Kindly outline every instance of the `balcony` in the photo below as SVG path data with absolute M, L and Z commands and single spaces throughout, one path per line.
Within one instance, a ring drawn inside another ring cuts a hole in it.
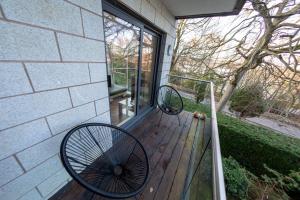
M 213 83 L 206 81 L 175 76 L 168 75 L 169 85 L 176 87 L 184 98 L 189 99 L 193 99 L 196 94 L 197 83 L 204 87 L 203 100 L 204 106 L 208 108 L 205 119 L 194 118 L 193 113 L 183 111 L 180 115 L 181 126 L 175 116 L 163 115 L 159 126 L 158 124 L 161 114 L 158 109 L 154 110 L 143 119 L 134 127 L 129 131 L 140 140 L 148 154 L 150 165 L 150 174 L 146 185 L 143 191 L 134 199 L 156 199 L 160 200 L 167 199 L 173 200 L 178 199 L 226 199 L 222 166 L 217 125 L 215 107 L 214 103 Z M 105 199 L 86 190 L 75 182 L 71 181 L 51 198 L 51 200 L 95 199 Z M 186 84 L 194 85 L 191 90 L 185 87 Z

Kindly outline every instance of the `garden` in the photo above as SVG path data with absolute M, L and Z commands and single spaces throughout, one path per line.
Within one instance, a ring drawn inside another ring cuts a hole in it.
M 274 199 L 278 200 L 293 199 L 295 200 L 300 198 L 300 139 L 293 138 L 283 135 L 262 127 L 250 124 L 239 119 L 228 116 L 222 113 L 218 113 L 218 124 L 221 146 L 221 150 L 223 158 L 223 164 L 226 187 L 228 199 Z M 194 101 L 184 98 L 184 109 L 191 112 L 195 111 L 209 113 L 209 107 L 202 104 L 196 104 Z

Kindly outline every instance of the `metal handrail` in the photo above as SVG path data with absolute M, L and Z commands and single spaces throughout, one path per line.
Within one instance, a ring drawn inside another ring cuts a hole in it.
M 223 170 L 221 151 L 220 144 L 218 128 L 217 123 L 217 119 L 215 102 L 214 91 L 214 85 L 212 81 L 209 81 L 192 78 L 184 77 L 175 75 L 171 75 L 167 74 L 168 77 L 173 77 L 177 78 L 190 80 L 200 82 L 205 82 L 210 84 L 210 92 L 211 120 L 212 132 L 211 136 L 212 140 L 212 160 L 213 182 L 213 199 L 216 200 L 226 200 L 226 194 L 224 177 Z
M 214 192 L 214 199 L 217 200 L 226 200 L 226 194 L 224 177 L 223 170 L 222 159 L 221 152 L 217 122 L 217 118 L 215 105 L 214 90 L 214 86 L 213 82 L 210 83 L 211 89 L 211 115 L 212 133 L 212 137 L 213 161 L 212 159 L 213 165 L 213 180 L 214 188 L 213 186 Z
M 198 79 L 187 77 L 182 76 L 174 75 L 167 74 L 166 76 L 174 77 L 184 79 L 196 81 L 198 82 L 202 82 L 211 83 L 211 81 L 204 80 Z

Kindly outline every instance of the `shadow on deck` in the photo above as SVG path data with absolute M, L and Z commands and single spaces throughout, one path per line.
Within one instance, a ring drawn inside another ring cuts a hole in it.
M 190 162 L 190 158 L 194 157 L 192 152 L 195 147 L 195 140 L 199 142 L 197 138 L 202 134 L 203 136 L 204 126 L 204 121 L 193 118 L 192 113 L 184 111 L 180 114 L 181 126 L 179 126 L 176 116 L 169 116 L 164 114 L 160 126 L 157 126 L 160 115 L 160 112 L 153 111 L 132 130 L 130 132 L 137 137 L 144 146 L 149 158 L 150 170 L 148 181 L 142 192 L 132 199 L 151 200 L 149 199 L 165 200 L 169 199 L 171 200 L 182 199 L 182 196 L 186 180 L 190 178 L 189 168 L 193 168 L 193 162 Z M 86 190 L 74 181 L 71 181 L 53 196 L 51 200 L 93 200 L 108 199 L 103 197 L 96 195 Z

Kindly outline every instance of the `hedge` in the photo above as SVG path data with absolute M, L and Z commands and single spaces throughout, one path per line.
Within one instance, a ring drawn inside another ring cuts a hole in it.
M 218 114 L 218 127 L 220 136 L 221 152 L 223 157 L 227 157 L 231 156 L 255 175 L 259 176 L 263 174 L 268 174 L 268 172 L 263 165 L 265 164 L 269 167 L 285 175 L 289 174 L 291 169 L 292 170 L 300 172 L 300 139 L 293 138 L 283 135 L 262 127 L 250 124 L 244 121 L 219 113 Z M 207 105 L 199 104 L 185 98 L 183 98 L 184 105 L 184 109 L 190 112 L 198 111 L 207 113 L 208 117 L 210 117 L 210 109 Z
M 295 138 L 284 136 L 262 127 L 256 126 L 222 114 L 218 114 L 218 123 L 220 138 L 222 156 L 226 157 L 231 156 L 244 166 L 251 172 L 256 175 L 268 174 L 267 170 L 263 166 L 264 162 L 269 167 L 283 174 L 287 175 L 291 170 L 300 171 L 300 140 Z

